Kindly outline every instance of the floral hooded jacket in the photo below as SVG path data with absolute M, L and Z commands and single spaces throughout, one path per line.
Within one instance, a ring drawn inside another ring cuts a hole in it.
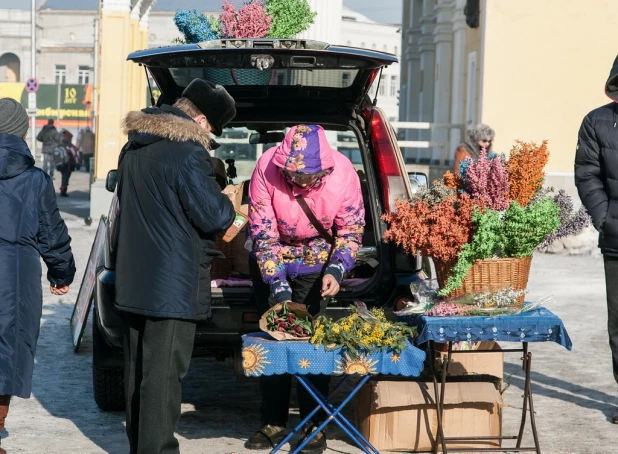
M 258 162 L 249 187 L 250 204 L 249 223 L 254 255 L 260 268 L 265 283 L 270 284 L 275 301 L 282 302 L 291 298 L 291 289 L 286 279 L 303 275 L 323 272 L 333 275 L 339 282 L 354 265 L 357 253 L 361 245 L 365 222 L 365 214 L 359 178 L 351 162 L 344 156 L 330 147 L 322 127 L 314 125 L 300 125 L 291 129 L 281 144 L 265 152 Z M 334 232 L 335 248 L 331 255 L 331 246 L 315 229 L 295 198 L 300 193 L 316 217 L 328 231 Z M 303 189 L 291 183 L 285 175 L 285 171 L 311 175 L 320 174 L 324 175 L 308 188 Z

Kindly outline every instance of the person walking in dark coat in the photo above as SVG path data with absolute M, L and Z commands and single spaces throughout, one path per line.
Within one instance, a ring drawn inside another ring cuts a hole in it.
M 59 213 L 52 180 L 44 171 L 34 166 L 34 160 L 25 141 L 28 128 L 28 116 L 24 108 L 15 99 L 0 99 L 0 290 L 1 294 L 0 301 L 0 433 L 3 429 L 11 396 L 30 398 L 35 355 L 42 309 L 41 267 L 40 260 L 41 256 L 48 269 L 47 277 L 51 292 L 56 295 L 63 295 L 67 293 L 75 275 L 75 266 L 67 228 Z
M 215 234 L 230 227 L 235 217 L 234 205 L 222 192 L 216 180 L 208 151 L 211 141 L 209 132 L 219 135 L 236 114 L 234 99 L 223 88 L 196 78 L 184 91 L 174 106 L 165 105 L 129 113 L 124 121 L 124 129 L 129 138 L 119 157 L 117 196 L 120 210 L 116 265 L 116 309 L 125 314 L 127 330 L 124 341 L 127 431 L 131 447 L 130 452 L 140 454 L 179 453 L 179 446 L 174 431 L 181 413 L 181 381 L 187 372 L 192 354 L 197 321 L 210 318 L 211 260 L 222 255 L 215 248 Z
M 614 379 L 618 382 L 618 56 L 615 61 L 605 88 L 605 93 L 613 101 L 590 112 L 583 120 L 579 133 L 575 161 L 575 182 L 580 198 L 591 217 L 595 228 L 599 233 L 599 246 L 604 258 L 608 313 L 608 325 L 609 341 L 612 353 Z M 618 409 L 611 419 L 614 424 L 618 424 Z
M 48 124 L 43 127 L 37 136 L 37 141 L 42 142 L 43 170 L 49 174 L 53 179 L 55 166 L 53 162 L 53 152 L 59 142 L 57 129 L 54 125 L 54 120 L 49 118 Z

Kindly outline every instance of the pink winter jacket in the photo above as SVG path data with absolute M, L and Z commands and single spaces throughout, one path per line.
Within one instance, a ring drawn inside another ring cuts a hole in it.
M 302 275 L 324 272 L 333 275 L 339 282 L 354 265 L 357 253 L 361 245 L 365 222 L 365 214 L 359 178 L 351 162 L 344 156 L 330 147 L 322 127 L 313 125 L 301 125 L 290 130 L 281 144 L 265 152 L 258 162 L 252 177 L 249 189 L 250 203 L 249 222 L 254 254 L 260 268 L 265 283 L 270 284 L 275 299 L 279 302 L 291 299 L 291 290 L 287 280 Z M 335 248 L 329 261 L 331 247 L 312 225 L 294 197 L 301 193 L 314 214 L 327 230 L 332 232 L 334 227 Z M 312 174 L 331 169 L 330 173 L 318 180 L 311 188 L 303 189 L 290 183 L 283 173 L 283 169 L 300 173 Z

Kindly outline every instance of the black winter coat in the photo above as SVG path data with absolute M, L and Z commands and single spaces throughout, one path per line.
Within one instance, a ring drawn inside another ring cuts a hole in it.
M 606 86 L 606 94 L 615 101 L 592 111 L 584 119 L 579 132 L 575 163 L 575 182 L 581 200 L 592 218 L 594 227 L 600 232 L 599 239 L 599 246 L 604 255 L 618 255 L 618 74 L 618 57 L 615 62 Z
M 229 227 L 234 220 L 235 212 L 231 201 L 223 194 L 216 180 L 207 150 L 211 139 L 194 121 L 178 109 L 164 105 L 160 109 L 152 108 L 128 114 L 123 125 L 130 139 L 120 155 L 117 193 L 120 208 L 116 263 L 116 306 L 118 310 L 152 317 L 197 320 L 209 319 L 211 290 L 210 267 L 213 258 L 221 255 L 215 248 L 214 234 Z
M 40 261 L 41 256 L 48 268 L 47 277 L 50 283 L 70 285 L 76 272 L 70 245 L 71 239 L 58 211 L 53 183 L 48 175 L 40 169 L 34 167 L 34 160 L 25 142 L 17 136 L 0 133 L 0 395 L 8 394 L 25 398 L 30 397 L 33 368 L 42 310 L 41 266 Z

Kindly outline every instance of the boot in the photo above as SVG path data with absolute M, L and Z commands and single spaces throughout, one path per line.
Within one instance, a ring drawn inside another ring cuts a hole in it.
M 63 197 L 68 197 L 67 190 L 69 189 L 65 186 L 61 186 L 63 187 L 60 187 L 60 196 Z
M 4 428 L 5 424 L 5 420 L 7 416 L 8 413 L 10 400 L 11 396 L 9 395 L 0 395 L 0 434 Z M 1 450 L 0 453 L 1 454 Z

